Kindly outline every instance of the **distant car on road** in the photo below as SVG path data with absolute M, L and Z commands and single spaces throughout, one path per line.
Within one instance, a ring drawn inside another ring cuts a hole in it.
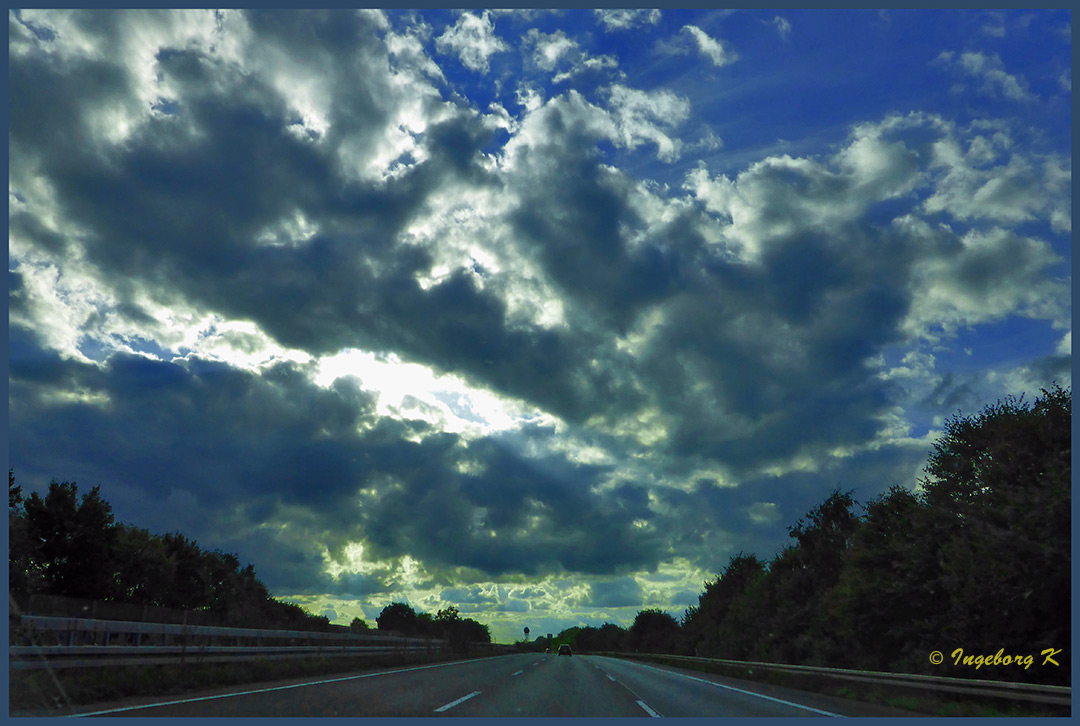
M 563 655 L 570 656 L 572 655 L 571 651 L 571 647 L 567 644 L 561 644 L 558 649 L 558 655 L 562 656 Z

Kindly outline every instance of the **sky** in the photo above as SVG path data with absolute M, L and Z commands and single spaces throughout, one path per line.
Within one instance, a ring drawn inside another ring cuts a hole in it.
M 1069 11 L 563 10 L 553 11 L 13 11 L 9 12 L 9 462 L 24 490 L 45 491 L 51 479 L 101 487 L 119 522 L 185 535 L 251 563 L 273 594 L 340 623 L 376 617 L 393 600 L 432 613 L 450 605 L 488 625 L 499 642 L 609 621 L 627 626 L 643 607 L 680 614 L 739 551 L 770 559 L 788 540 L 787 529 L 838 486 L 864 503 L 896 484 L 914 489 L 944 422 L 1013 394 L 1031 401 L 1054 382 L 1071 387 L 1071 16 Z

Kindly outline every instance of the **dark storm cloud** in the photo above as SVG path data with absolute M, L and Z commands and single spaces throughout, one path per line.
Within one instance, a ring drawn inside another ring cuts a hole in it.
M 593 491 L 604 469 L 579 465 L 560 457 L 528 458 L 498 440 L 482 439 L 464 445 L 455 434 L 429 432 L 427 424 L 374 418 L 372 396 L 359 389 L 355 380 L 339 379 L 327 390 L 314 385 L 296 364 L 282 363 L 256 374 L 196 358 L 166 362 L 117 352 L 103 366 L 67 361 L 41 349 L 30 331 L 13 325 L 11 355 L 11 414 L 18 423 L 10 442 L 13 461 L 40 462 L 20 475 L 77 479 L 89 487 L 99 482 L 121 518 L 162 531 L 173 529 L 169 499 L 184 491 L 203 520 L 191 535 L 218 546 L 234 547 L 258 566 L 269 585 L 286 589 L 364 594 L 381 591 L 379 579 L 355 577 L 331 583 L 322 571 L 321 545 L 333 549 L 362 534 L 378 557 L 410 555 L 433 566 L 464 566 L 486 573 L 609 572 L 655 566 L 662 555 L 659 537 L 635 534 L 628 521 L 643 514 L 640 491 L 625 485 L 608 494 Z M 260 526 L 283 520 L 300 532 L 286 540 L 268 535 Z M 49 394 L 80 390 L 84 399 L 56 400 Z M 462 475 L 457 464 L 467 460 L 482 472 Z M 420 442 L 408 440 L 418 432 L 427 436 Z
M 11 335 L 17 342 L 11 354 L 12 410 L 29 425 L 13 436 L 12 447 L 36 461 L 47 460 L 60 471 L 80 470 L 83 462 L 110 462 L 134 481 L 156 484 L 159 496 L 166 497 L 171 487 L 193 492 L 202 504 L 227 510 L 238 503 L 269 499 L 326 509 L 329 516 L 364 474 L 366 463 L 349 455 L 358 422 L 370 415 L 373 399 L 341 379 L 328 391 L 314 386 L 293 366 L 283 363 L 259 376 L 219 363 L 195 359 L 185 362 L 162 362 L 134 355 L 115 353 L 104 368 L 65 360 L 32 347 L 25 332 L 14 326 Z M 68 389 L 109 397 L 106 406 L 74 402 L 49 404 L 48 392 Z M 67 444 L 50 457 L 43 457 L 52 425 Z M 81 422 L 77 428 L 65 421 Z
M 550 101 L 531 136 L 537 137 L 520 151 L 516 162 L 523 167 L 521 183 L 515 185 L 522 197 L 510 220 L 526 253 L 537 260 L 565 295 L 576 303 L 577 325 L 600 324 L 607 332 L 624 333 L 644 307 L 681 291 L 687 266 L 693 265 L 696 239 L 671 234 L 673 229 L 650 229 L 634 205 L 634 181 L 606 165 L 595 144 L 600 140 L 582 108 L 581 98 L 573 94 Z M 647 239 L 632 246 L 629 238 L 644 232 Z
M 448 456 L 442 441 L 403 445 L 401 466 L 394 471 L 394 483 L 360 508 L 364 530 L 374 549 L 380 553 L 409 552 L 426 562 L 469 567 L 491 574 L 518 572 L 534 575 L 566 570 L 574 572 L 610 573 L 657 564 L 663 539 L 653 534 L 637 534 L 628 525 L 635 516 L 620 505 L 621 490 L 613 495 L 593 491 L 604 469 L 572 463 L 560 457 L 527 458 L 512 450 L 506 442 L 488 438 L 468 444 L 463 459 L 478 463 L 482 473 L 462 474 L 435 464 Z
M 874 378 L 865 361 L 881 347 L 900 338 L 899 324 L 907 311 L 904 276 L 896 273 L 899 256 L 889 257 L 887 238 L 862 231 L 838 230 L 830 240 L 811 233 L 779 241 L 758 268 L 716 259 L 695 281 L 695 295 L 684 297 L 670 307 L 666 323 L 643 356 L 659 404 L 674 417 L 673 446 L 682 454 L 702 453 L 736 467 L 753 467 L 765 460 L 784 460 L 804 446 L 868 441 L 878 432 L 875 416 L 888 403 L 888 384 Z
M 389 583 L 377 577 L 358 573 L 342 572 L 337 579 L 326 577 L 329 581 L 324 589 L 313 588 L 310 575 L 306 578 L 300 580 L 298 585 L 288 588 L 294 592 L 306 589 L 313 592 L 323 592 L 345 598 L 359 599 L 367 597 L 371 595 L 385 593 L 391 590 Z
M 594 582 L 590 584 L 590 594 L 584 605 L 588 607 L 639 607 L 643 601 L 643 593 L 640 586 L 633 577 L 625 577 L 620 579 L 606 582 Z

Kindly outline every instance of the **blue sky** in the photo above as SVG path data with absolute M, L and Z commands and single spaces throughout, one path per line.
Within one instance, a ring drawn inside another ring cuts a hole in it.
M 1068 11 L 613 10 L 251 12 L 23 10 L 9 13 L 10 121 L 9 213 L 10 461 L 22 485 L 42 491 L 52 478 L 100 486 L 122 522 L 186 534 L 249 561 L 274 593 L 346 623 L 402 598 L 429 613 L 451 604 L 491 625 L 499 640 L 608 621 L 626 624 L 645 606 L 680 613 L 739 550 L 768 558 L 786 542 L 787 528 L 838 485 L 865 502 L 895 483 L 914 488 L 933 441 L 947 417 L 1071 379 L 1071 17 Z

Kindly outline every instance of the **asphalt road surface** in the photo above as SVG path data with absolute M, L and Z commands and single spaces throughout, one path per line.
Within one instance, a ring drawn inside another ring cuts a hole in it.
M 790 716 L 863 716 L 900 715 L 896 710 L 665 666 L 600 656 L 540 654 L 517 654 L 301 681 L 240 687 L 215 693 L 165 699 L 151 703 L 99 705 L 82 709 L 81 716 L 192 717 L 263 717 L 450 716 L 454 717 L 579 716 L 626 717 Z

